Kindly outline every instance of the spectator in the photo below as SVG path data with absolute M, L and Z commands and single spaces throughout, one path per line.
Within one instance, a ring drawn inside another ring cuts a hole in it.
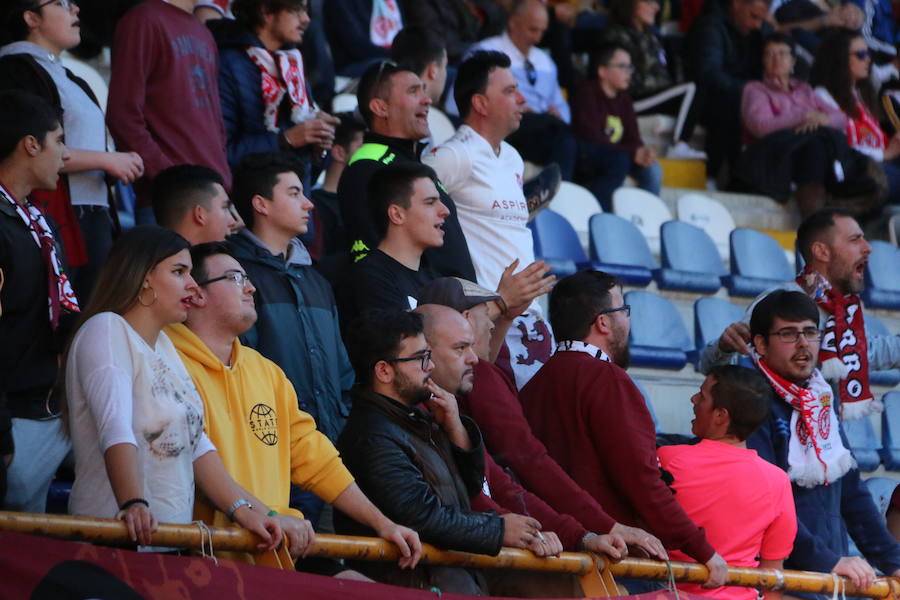
M 228 472 L 259 500 L 252 503 L 264 512 L 275 511 L 294 559 L 304 555 L 315 541 L 312 527 L 299 511 L 289 508 L 289 482 L 312 490 L 325 500 L 369 526 L 381 536 L 397 544 L 403 556 L 401 564 L 414 566 L 421 549 L 415 533 L 390 521 L 362 494 L 330 441 L 316 430 L 313 417 L 299 410 L 293 386 L 278 367 L 255 351 L 242 345 L 238 339 L 257 319 L 252 297 L 255 289 L 225 243 L 215 242 L 192 246 L 191 256 L 198 287 L 184 324 L 172 324 L 166 330 L 193 380 L 202 399 L 205 416 L 204 429 L 218 448 Z M 198 503 L 195 513 L 211 526 L 227 526 L 228 518 L 205 502 Z
M 857 27 L 861 32 L 873 54 L 873 75 L 881 82 L 898 77 L 897 62 L 897 45 L 900 41 L 900 30 L 897 25 L 891 0 L 849 0 L 855 5 L 859 7 L 863 15 L 863 23 L 861 27 Z
M 445 39 L 449 62 L 454 65 L 458 64 L 472 44 L 478 40 L 497 34 L 502 30 L 506 15 L 502 7 L 494 0 L 418 0 L 405 3 L 406 12 L 405 17 L 406 25 L 424 28 L 430 35 Z
M 37 95 L 17 90 L 0 93 L 0 204 L 0 268 L 5 282 L 1 292 L 0 337 L 3 341 L 0 377 L 0 408 L 0 424 L 0 459 L 6 468 L 8 486 L 3 505 L 8 510 L 44 513 L 48 489 L 57 469 L 71 449 L 59 417 L 60 408 L 56 386 L 61 345 L 66 337 L 71 315 L 80 309 L 64 268 L 63 255 L 53 229 L 41 211 L 28 198 L 34 189 L 56 189 L 60 172 L 69 158 L 69 152 L 64 144 L 61 114 Z
M 786 471 L 792 483 L 798 523 L 798 531 L 793 551 L 785 564 L 786 568 L 828 572 L 846 576 L 857 586 L 866 587 L 874 581 L 875 573 L 867 558 L 887 575 L 900 576 L 900 545 L 891 536 L 866 487 L 862 482 L 841 424 L 836 415 L 840 402 L 816 366 L 822 333 L 818 326 L 819 311 L 812 299 L 802 292 L 776 290 L 758 302 L 751 313 L 750 328 L 754 350 L 754 362 L 775 390 L 768 420 L 748 441 L 748 447 L 757 450 L 760 456 Z M 848 533 L 852 536 L 864 558 L 848 554 Z
M 404 25 L 403 11 L 398 0 L 331 0 L 324 3 L 325 28 L 338 74 L 346 77 L 357 78 L 372 64 L 388 57 L 392 49 L 393 40 Z
M 231 202 L 224 188 L 221 176 L 211 169 L 197 165 L 177 165 L 163 170 L 154 181 L 152 187 L 153 210 L 156 221 L 160 226 L 174 231 L 186 239 L 192 245 L 208 242 L 223 241 L 237 224 L 233 216 Z
M 131 541 L 146 547 L 159 523 L 191 523 L 195 486 L 229 518 L 263 538 L 259 550 L 272 550 L 282 541 L 279 524 L 252 506 L 245 491 L 225 473 L 220 457 L 202 429 L 204 417 L 200 398 L 163 327 L 184 320 L 197 287 L 192 277 L 188 242 L 173 232 L 149 225 L 128 230 L 114 245 L 98 279 L 97 290 L 84 312 L 69 350 L 65 376 L 70 430 L 77 471 L 69 502 L 70 513 L 125 521 Z
M 419 77 L 408 68 L 384 61 L 379 65 L 374 65 L 363 75 L 358 88 L 359 109 L 370 130 L 365 135 L 363 144 L 351 158 L 338 186 L 338 197 L 349 238 L 353 240 L 351 250 L 355 257 L 363 255 L 378 244 L 379 239 L 368 209 L 367 185 L 373 173 L 388 164 L 400 162 L 420 162 L 420 155 L 424 147 L 420 141 L 429 135 L 427 115 L 431 102 Z M 439 187 L 440 199 L 450 212 L 444 223 L 445 238 L 443 246 L 425 254 L 428 265 L 443 275 L 456 275 L 474 280 L 474 271 L 467 244 L 457 217 L 456 207 L 449 195 Z
M 235 248 L 235 257 L 254 282 L 256 289 L 254 298 L 258 313 L 256 324 L 241 336 L 241 341 L 278 365 L 293 384 L 301 410 L 313 416 L 319 430 L 333 441 L 337 439 L 349 412 L 349 391 L 353 383 L 353 372 L 340 336 L 337 312 L 331 286 L 312 267 L 308 252 L 296 236 L 306 232 L 311 203 L 304 195 L 300 177 L 302 166 L 291 154 L 249 154 L 236 169 L 233 201 L 247 227 L 230 238 Z M 300 508 L 313 524 L 317 523 L 322 504 L 313 494 L 307 493 L 291 502 Z
M 135 152 L 108 152 L 104 114 L 93 93 L 84 81 L 74 75 L 61 64 L 61 53 L 77 46 L 81 40 L 77 5 L 68 1 L 47 3 L 38 6 L 31 0 L 10 0 L 0 12 L 0 24 L 5 30 L 2 35 L 9 43 L 0 49 L 0 87 L 25 90 L 37 94 L 62 111 L 66 140 L 71 157 L 52 197 L 35 197 L 37 201 L 46 200 L 47 210 L 61 226 L 61 233 L 70 266 L 80 265 L 72 270 L 72 284 L 83 301 L 89 297 L 97 274 L 112 244 L 115 217 L 109 211 L 110 192 L 106 179 L 107 175 L 129 184 L 143 174 L 143 161 Z M 70 217 L 74 214 L 77 226 Z
M 900 131 L 889 137 L 880 126 L 876 92 L 870 79 L 872 60 L 866 41 L 860 33 L 849 30 L 837 30 L 825 38 L 817 53 L 809 81 L 830 106 L 844 113 L 847 140 L 852 147 L 873 159 L 881 165 L 887 178 L 889 202 L 900 203 Z
M 711 543 L 721 550 L 726 561 L 732 566 L 782 569 L 784 559 L 790 554 L 797 529 L 797 523 L 790 481 L 784 472 L 759 457 L 756 451 L 747 449 L 746 439 L 767 419 L 772 392 L 764 378 L 750 369 L 730 365 L 715 368 L 707 377 L 700 389 L 691 399 L 693 406 L 692 432 L 701 440 L 698 444 L 665 446 L 658 449 L 661 467 L 675 478 L 671 485 L 677 502 L 694 522 L 703 527 Z M 726 587 L 707 591 L 694 584 L 679 584 L 679 590 L 730 600 L 734 599 L 755 600 L 759 593 L 752 588 Z M 779 600 L 781 591 L 767 590 L 763 593 L 766 600 Z
M 844 210 L 827 207 L 807 217 L 797 230 L 797 247 L 806 265 L 796 280 L 774 289 L 805 292 L 816 301 L 820 311 L 820 324 L 825 332 L 819 354 L 823 364 L 822 372 L 833 388 L 833 395 L 841 399 L 841 419 L 852 420 L 882 411 L 881 402 L 874 397 L 869 385 L 869 369 L 891 369 L 900 366 L 900 338 L 893 336 L 874 336 L 866 332 L 860 295 L 865 285 L 864 272 L 871 250 L 858 223 Z M 712 341 L 701 354 L 699 369 L 705 373 L 713 365 L 735 362 L 740 354 L 749 355 L 750 330 L 748 325 L 754 306 L 772 291 L 768 290 L 756 298 L 748 308 L 742 320 L 729 326 L 718 340 Z M 850 343 L 835 345 L 832 340 L 856 340 Z
M 202 23 L 211 20 L 226 18 L 233 18 L 231 11 L 232 0 L 196 0 L 193 13 Z
M 221 20 L 213 27 L 221 53 L 218 81 L 227 138 L 229 163 L 234 169 L 244 155 L 260 152 L 293 151 L 304 164 L 304 188 L 311 188 L 312 163 L 332 146 L 337 118 L 319 110 L 313 98 L 300 50 L 296 48 L 310 22 L 306 0 L 235 0 L 232 7 L 237 20 Z
M 503 34 L 482 41 L 474 48 L 481 50 L 496 50 L 506 53 L 511 59 L 511 70 L 525 99 L 525 109 L 519 129 L 507 141 L 519 151 L 524 159 L 542 165 L 558 162 L 564 180 L 571 180 L 574 172 L 577 147 L 575 138 L 568 125 L 571 119 L 570 109 L 563 96 L 557 78 L 557 67 L 546 52 L 536 47 L 547 27 L 548 19 L 546 6 L 539 0 L 516 0 L 509 17 L 506 30 Z
M 347 250 L 349 242 L 338 202 L 337 191 L 340 178 L 350 159 L 362 144 L 365 125 L 356 118 L 353 113 L 344 113 L 336 115 L 340 120 L 335 130 L 335 137 L 323 185 L 314 189 L 310 194 L 310 198 L 314 205 L 313 217 L 313 230 L 316 234 L 315 249 L 309 248 L 315 259 L 333 256 Z
M 425 85 L 425 90 L 431 101 L 433 107 L 440 106 L 447 80 L 448 59 L 445 42 L 441 38 L 421 27 L 406 27 L 398 33 L 391 48 L 391 59 L 401 65 L 409 66 L 419 77 Z
M 674 146 L 668 151 L 668 158 L 706 160 L 706 154 L 692 149 L 688 144 L 693 134 L 696 110 L 692 110 L 696 87 L 692 81 L 676 85 L 673 77 L 674 67 L 670 63 L 662 41 L 655 29 L 656 16 L 660 9 L 660 0 L 616 0 L 610 3 L 610 26 L 606 29 L 605 38 L 626 51 L 631 57 L 633 64 L 628 92 L 635 102 L 636 114 L 662 113 L 677 117 L 673 136 Z
M 523 190 L 524 164 L 518 152 L 504 140 L 517 130 L 523 115 L 524 101 L 510 68 L 510 59 L 506 54 L 496 51 L 475 51 L 460 65 L 454 91 L 464 123 L 451 139 L 430 150 L 423 161 L 432 166 L 456 203 L 462 228 L 469 246 L 479 285 L 496 290 L 508 271 L 514 271 L 519 264 L 538 269 L 543 277 L 551 270 L 541 262 L 535 263 L 532 233 L 526 226 L 530 214 Z M 547 286 L 536 290 L 530 303 L 523 311 L 521 306 L 510 306 L 504 317 L 510 366 L 520 388 L 549 359 L 552 348 L 552 335 L 544 320 L 536 299 L 548 290 L 556 276 L 548 276 L 543 283 Z
M 840 111 L 825 101 L 807 84 L 792 77 L 795 61 L 793 41 L 787 34 L 773 32 L 763 43 L 763 80 L 747 82 L 743 90 L 741 107 L 742 125 L 750 140 L 738 164 L 735 175 L 759 191 L 772 196 L 782 202 L 786 202 L 791 192 L 791 182 L 796 185 L 795 195 L 801 216 L 805 217 L 824 205 L 827 197 L 825 185 L 828 174 L 838 156 L 836 148 L 846 147 L 841 133 L 846 120 Z
M 617 521 L 630 526 L 644 526 L 670 549 L 678 549 L 709 568 L 709 577 L 704 585 L 708 589 L 719 587 L 725 580 L 727 564 L 707 540 L 702 529 L 696 526 L 678 505 L 660 476 L 653 423 L 640 392 L 624 370 L 629 363 L 628 342 L 630 307 L 623 302 L 621 290 L 613 276 L 587 269 L 558 281 L 550 297 L 550 320 L 557 337 L 557 352 L 521 391 L 520 396 L 526 416 L 535 434 L 545 445 L 551 457 Z M 630 593 L 648 590 L 642 581 L 625 583 Z
M 178 164 L 196 164 L 211 168 L 222 176 L 226 189 L 230 189 L 231 177 L 225 150 L 226 141 L 216 78 L 218 56 L 213 38 L 205 26 L 192 15 L 195 0 L 147 0 L 128 11 L 117 24 L 113 48 L 107 121 L 119 150 L 137 152 L 144 161 L 144 174 L 134 184 L 138 204 L 136 218 L 139 223 L 152 220 L 151 181 L 165 168 Z M 173 110 L 173 99 L 179 99 L 177 110 Z
M 821 36 L 831 28 L 842 27 L 858 30 L 863 26 L 864 16 L 857 3 L 848 1 L 834 4 L 816 2 L 812 0 L 773 0 L 770 7 L 773 23 L 778 31 L 791 36 L 803 50 L 801 52 L 808 57 L 816 51 L 821 41 Z M 798 71 L 804 74 L 808 73 L 808 64 L 799 60 Z
M 713 10 L 696 19 L 687 35 L 687 78 L 697 83 L 700 121 L 707 133 L 706 152 L 709 157 L 708 172 L 711 178 L 717 177 L 723 164 L 733 165 L 741 148 L 740 113 L 739 108 L 744 85 L 749 81 L 760 79 L 762 62 L 762 41 L 764 36 L 771 32 L 771 26 L 765 21 L 770 7 L 768 0 L 725 0 L 726 8 Z
M 492 318 L 499 316 L 501 300 L 499 296 L 473 283 L 453 278 L 441 278 L 425 286 L 420 293 L 423 304 L 447 306 L 461 313 L 473 330 L 474 338 L 472 346 L 479 361 L 472 367 L 471 389 L 457 393 L 460 411 L 478 424 L 491 458 L 488 467 L 488 481 L 496 477 L 494 461 L 500 462 L 500 471 L 510 475 L 550 507 L 553 512 L 572 515 L 582 527 L 595 532 L 611 533 L 623 538 L 626 543 L 636 545 L 651 555 L 663 559 L 667 556 L 659 540 L 641 529 L 625 526 L 608 516 L 600 505 L 586 492 L 549 456 L 545 447 L 534 435 L 524 415 L 516 387 L 508 375 L 491 361 L 491 337 L 495 328 Z M 438 385 L 442 365 L 437 361 L 434 376 Z M 582 540 L 588 548 L 594 544 L 592 536 Z M 439 353 L 438 348 L 432 343 L 433 352 Z
M 628 51 L 615 44 L 607 44 L 592 52 L 589 70 L 592 78 L 582 83 L 575 94 L 575 115 L 576 131 L 580 131 L 579 152 L 579 168 L 584 171 L 591 189 L 604 211 L 612 212 L 612 193 L 623 184 L 626 176 L 630 175 L 636 179 L 638 186 L 656 195 L 660 192 L 662 181 L 662 169 L 652 148 L 643 144 L 631 99 L 627 91 L 633 66 Z
M 496 555 L 503 545 L 529 548 L 543 554 L 553 549 L 540 542 L 540 523 L 530 517 L 473 512 L 470 508 L 470 498 L 481 490 L 484 476 L 483 447 L 477 426 L 469 418 L 459 416 L 454 396 L 436 385 L 430 375 L 434 367 L 423 333 L 422 316 L 400 310 L 371 309 L 362 314 L 348 330 L 347 344 L 360 384 L 354 389 L 353 406 L 348 423 L 337 444 L 343 458 L 364 493 L 394 521 L 416 528 L 423 541 L 445 549 Z M 379 582 L 418 588 L 438 587 L 444 593 L 485 595 L 484 579 L 476 569 L 433 565 L 404 573 L 383 563 L 360 563 L 356 568 Z M 335 524 L 338 532 L 362 536 L 370 533 L 338 511 Z M 425 400 L 428 404 L 429 413 L 416 406 Z

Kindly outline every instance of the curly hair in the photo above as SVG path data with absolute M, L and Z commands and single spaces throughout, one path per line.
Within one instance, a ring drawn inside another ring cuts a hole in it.
M 854 83 L 850 70 L 850 47 L 854 39 L 862 38 L 862 34 L 857 31 L 841 28 L 830 33 L 823 40 L 816 53 L 810 76 L 810 84 L 814 87 L 822 86 L 829 92 L 845 114 L 856 120 L 861 116 L 856 103 L 857 95 L 867 109 L 877 115 L 878 106 L 875 100 L 875 92 L 871 80 L 867 77 Z

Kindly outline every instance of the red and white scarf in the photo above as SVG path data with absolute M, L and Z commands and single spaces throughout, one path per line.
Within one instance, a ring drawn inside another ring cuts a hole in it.
M 43 214 L 38 207 L 27 201 L 22 205 L 16 202 L 11 193 L 0 184 L 0 196 L 12 206 L 21 220 L 29 230 L 33 239 L 40 251 L 48 273 L 48 291 L 49 317 L 52 328 L 57 329 L 62 309 L 72 312 L 80 312 L 78 303 L 68 278 L 63 269 L 57 257 L 56 248 L 52 232 Z
M 862 307 L 859 297 L 855 294 L 839 295 L 824 277 L 807 266 L 796 279 L 798 284 L 827 314 L 819 355 L 823 376 L 830 381 L 837 382 L 841 404 L 841 417 L 846 420 L 854 420 L 882 411 L 882 403 L 872 395 L 870 388 L 867 345 Z
M 839 430 L 839 423 L 833 408 L 831 388 L 818 370 L 814 370 L 806 388 L 787 381 L 769 368 L 764 359 L 754 352 L 753 359 L 759 369 L 768 380 L 779 397 L 792 407 L 787 473 L 791 481 L 802 487 L 811 488 L 819 485 L 832 483 L 840 478 L 856 465 L 851 452 L 843 445 Z
M 402 19 L 399 7 L 396 0 L 374 0 L 370 24 L 370 39 L 373 44 L 385 48 L 391 48 L 393 39 L 396 35 L 403 27 Z
M 290 121 L 295 124 L 314 118 L 319 110 L 314 101 L 307 92 L 303 59 L 299 50 L 293 49 L 270 52 L 263 48 L 252 46 L 246 48 L 247 54 L 261 71 L 261 89 L 264 106 L 264 118 L 266 127 L 269 131 L 278 132 L 278 110 L 286 94 L 291 106 Z

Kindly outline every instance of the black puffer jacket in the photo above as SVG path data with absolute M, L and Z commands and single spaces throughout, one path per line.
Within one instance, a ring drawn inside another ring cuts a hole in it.
M 417 408 L 410 408 L 379 394 L 357 388 L 353 393 L 353 405 L 348 422 L 337 443 L 344 462 L 367 497 L 391 519 L 418 532 L 422 541 L 444 549 L 495 555 L 501 549 L 504 530 L 503 521 L 497 514 L 472 512 L 469 499 L 481 489 L 484 476 L 483 444 L 478 428 L 469 418 L 461 417 L 472 442 L 472 449 L 468 452 L 455 447 L 429 414 Z M 476 571 L 464 568 L 422 565 L 411 571 L 403 571 L 391 563 L 359 563 L 352 566 L 380 582 L 423 589 L 438 587 L 444 592 L 478 595 L 484 593 L 483 580 Z M 336 510 L 335 527 L 340 534 L 373 535 L 371 531 Z

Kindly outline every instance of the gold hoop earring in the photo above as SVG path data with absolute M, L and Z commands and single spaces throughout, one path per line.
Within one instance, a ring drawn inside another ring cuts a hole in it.
M 152 287 L 148 286 L 148 287 L 142 289 L 138 297 L 138 301 L 142 306 L 146 307 L 150 307 L 155 303 L 157 299 L 157 295 L 155 291 Z M 142 297 L 145 291 L 149 290 L 148 289 L 152 292 L 153 296 L 152 300 L 148 303 L 144 302 Z

